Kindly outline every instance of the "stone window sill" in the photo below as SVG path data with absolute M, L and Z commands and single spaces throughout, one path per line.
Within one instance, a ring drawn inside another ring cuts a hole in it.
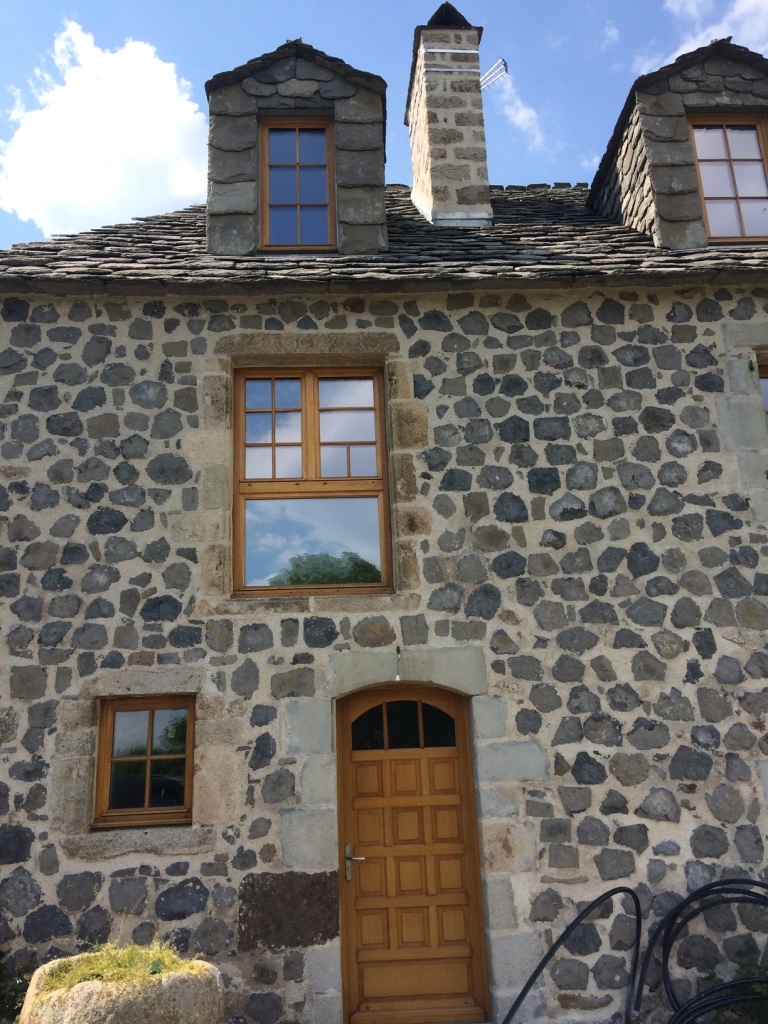
M 215 830 L 209 827 L 191 826 L 174 826 L 155 828 L 127 828 L 96 831 L 63 837 L 60 841 L 61 847 L 68 856 L 86 861 L 95 861 L 134 853 L 177 856 L 210 852 L 215 846 Z

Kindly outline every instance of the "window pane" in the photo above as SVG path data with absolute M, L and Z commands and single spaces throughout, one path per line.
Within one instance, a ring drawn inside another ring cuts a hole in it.
M 373 407 L 374 403 L 373 382 L 371 378 L 353 378 L 349 379 L 320 379 L 319 384 L 320 406 L 324 408 L 357 407 Z
M 326 164 L 326 129 L 299 129 L 299 163 L 304 164 Z
M 283 412 L 275 414 L 275 440 L 279 443 L 301 442 L 301 414 L 298 412 Z
M 250 413 L 246 415 L 246 442 L 251 443 L 261 443 L 268 444 L 272 442 L 272 413 Z
M 290 408 L 301 408 L 301 383 L 299 379 L 279 379 L 275 381 L 275 408 L 281 409 Z
M 700 163 L 701 178 L 705 197 L 721 197 L 734 196 L 735 193 L 730 164 L 725 162 Z
M 163 710 L 155 710 L 153 718 L 153 733 L 152 754 L 186 754 L 187 726 L 187 709 L 165 709 Z
M 377 476 L 377 459 L 375 446 L 355 446 L 350 447 L 351 476 L 357 477 Z
M 750 162 L 734 163 L 734 172 L 739 195 L 753 197 L 768 196 L 768 187 L 766 183 L 766 177 L 763 162 Z
M 145 807 L 145 784 L 147 761 L 131 762 L 117 762 L 112 763 L 110 784 L 109 809 L 114 810 L 141 808 Z
M 269 173 L 269 198 L 270 204 L 295 204 L 297 200 L 297 190 L 296 171 L 294 167 L 271 167 Z
M 245 586 L 359 583 L 381 583 L 381 555 L 378 499 L 374 497 L 341 497 L 331 498 L 254 499 L 245 501 Z
M 267 479 L 272 478 L 272 453 L 273 449 L 269 447 L 263 448 L 247 448 L 246 454 L 245 477 L 251 479 Z
M 296 208 L 278 208 L 270 208 L 269 220 L 270 226 L 270 243 L 274 245 L 283 245 L 298 244 L 298 221 Z
M 745 229 L 745 234 L 752 236 L 768 236 L 768 200 L 759 200 L 746 200 L 742 201 L 741 206 Z
M 693 130 L 696 152 L 699 159 L 727 159 L 728 155 L 722 126 L 716 126 L 696 126 Z
M 742 233 L 738 215 L 737 204 L 735 200 L 708 200 L 706 204 L 710 233 L 714 237 L 740 236 Z
M 760 382 L 762 396 L 764 405 L 768 411 L 768 376 L 764 377 L 761 377 Z
M 757 129 L 751 125 L 728 125 L 726 127 L 731 154 L 734 159 L 761 159 Z
M 454 747 L 456 744 L 454 719 L 444 711 L 427 703 L 422 703 L 424 742 L 424 747 Z
M 347 456 L 347 448 L 345 444 L 338 446 L 321 446 L 321 474 L 323 478 L 334 477 L 345 477 L 348 475 Z
M 420 744 L 418 717 L 418 701 L 391 701 L 386 703 L 388 735 L 388 749 L 418 748 Z
M 139 711 L 117 711 L 114 715 L 112 757 L 118 757 L 140 756 L 147 754 L 149 719 L 149 710 Z
M 373 411 L 350 411 L 320 412 L 320 434 L 322 442 L 341 441 L 375 441 L 375 420 Z
M 352 724 L 351 728 L 352 750 L 377 750 L 384 749 L 383 705 L 378 705 L 359 716 Z
M 327 203 L 327 175 L 325 167 L 301 167 L 300 172 L 300 199 L 302 203 Z
M 328 244 L 329 240 L 327 207 L 309 207 L 301 206 L 300 210 L 301 226 L 301 245 L 323 245 Z
M 181 759 L 152 761 L 150 771 L 150 800 L 149 805 L 153 807 L 172 806 L 184 806 L 185 759 Z
M 275 449 L 275 476 L 280 479 L 293 478 L 298 478 L 302 476 L 302 452 L 301 447 L 280 447 Z
M 296 129 L 270 129 L 269 134 L 269 163 L 296 163 Z
M 271 393 L 271 381 L 267 379 L 254 379 L 246 381 L 246 408 L 255 409 L 270 409 L 272 406 Z

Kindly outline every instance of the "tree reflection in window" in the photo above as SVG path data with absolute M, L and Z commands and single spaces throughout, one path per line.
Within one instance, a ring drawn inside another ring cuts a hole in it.
M 351 729 L 353 750 L 409 749 L 417 748 L 456 747 L 455 722 L 451 716 L 436 706 L 421 701 L 395 700 L 372 707 L 354 720 Z

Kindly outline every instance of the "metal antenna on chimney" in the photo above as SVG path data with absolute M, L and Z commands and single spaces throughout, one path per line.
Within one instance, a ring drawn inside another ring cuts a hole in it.
M 481 90 L 484 90 L 498 81 L 508 74 L 508 64 L 505 59 L 499 58 L 492 66 L 492 67 L 481 76 L 480 83 Z

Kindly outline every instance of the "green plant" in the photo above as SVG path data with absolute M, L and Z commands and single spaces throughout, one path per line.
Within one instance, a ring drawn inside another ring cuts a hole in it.
M 136 983 L 150 976 L 170 972 L 181 972 L 194 973 L 204 968 L 202 962 L 194 959 L 188 960 L 181 959 L 170 944 L 156 940 L 148 946 L 140 946 L 133 944 L 121 946 L 115 943 L 108 943 L 88 953 L 69 959 L 60 960 L 47 975 L 44 992 L 59 989 L 69 989 L 82 982 L 94 980 L 115 983 Z
M 6 954 L 0 950 L 0 1019 L 5 1018 L 12 1020 L 16 1020 L 20 1012 L 32 973 L 32 968 L 28 965 L 22 964 L 10 969 L 2 962 Z
M 737 1021 L 746 1024 L 768 1024 L 768 967 L 755 963 L 740 966 L 729 980 L 736 981 L 755 979 L 754 984 L 740 987 L 731 991 L 743 994 L 757 994 L 763 996 L 761 1000 L 739 1003 L 725 1009 L 718 1010 L 713 1017 L 714 1024 L 723 1024 L 727 1021 Z M 708 977 L 715 984 L 722 983 L 723 979 L 718 976 L 715 972 L 711 972 Z

